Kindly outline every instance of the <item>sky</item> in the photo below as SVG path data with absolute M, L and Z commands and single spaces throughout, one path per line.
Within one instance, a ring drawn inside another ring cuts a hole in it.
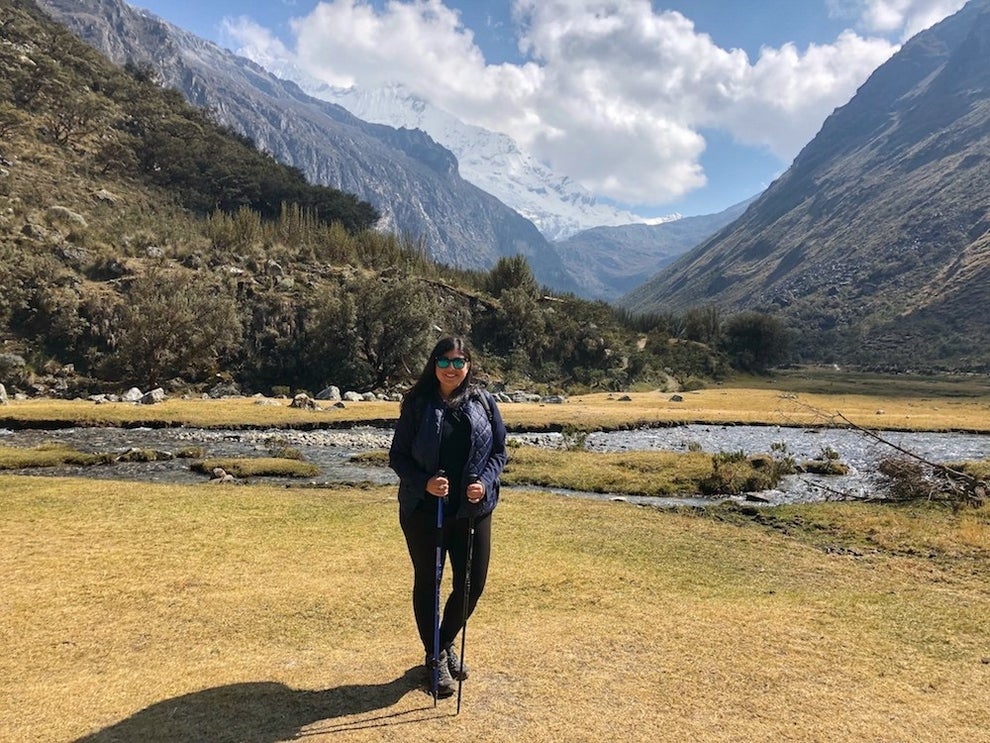
M 369 88 L 398 83 L 466 122 L 510 135 L 530 154 L 560 174 L 571 177 L 600 199 L 645 216 L 713 214 L 761 192 L 785 170 L 834 109 L 847 103 L 860 85 L 910 37 L 957 11 L 966 0 L 495 0 L 200 0 L 127 0 L 176 25 L 247 57 L 283 59 L 333 86 Z

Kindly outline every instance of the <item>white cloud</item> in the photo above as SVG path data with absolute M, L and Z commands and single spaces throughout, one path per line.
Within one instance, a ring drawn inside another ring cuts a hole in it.
M 869 32 L 888 34 L 899 34 L 902 42 L 926 29 L 962 8 L 967 0 L 860 0 L 861 7 L 859 20 L 862 28 Z
M 240 54 L 254 60 L 265 59 L 291 59 L 294 55 L 284 44 L 267 29 L 259 25 L 246 16 L 224 18 L 220 25 L 220 35 L 222 39 L 232 39 Z
M 741 143 L 765 147 L 788 163 L 813 136 L 833 109 L 846 103 L 874 69 L 888 59 L 897 49 L 882 39 L 864 39 L 846 30 L 831 45 L 810 45 L 803 53 L 790 43 L 778 49 L 764 48 L 754 65 L 745 67 L 722 102 L 712 105 L 709 110 L 715 118 L 709 125 L 725 128 Z
M 814 135 L 833 108 L 845 104 L 873 70 L 897 50 L 893 42 L 845 31 L 830 43 L 800 49 L 792 44 L 763 49 L 753 62 L 740 50 L 723 50 L 680 13 L 656 11 L 648 0 L 513 0 L 512 9 L 520 47 L 530 60 L 522 64 L 487 64 L 471 30 L 462 25 L 459 14 L 438 0 L 391 0 L 379 11 L 366 0 L 322 1 L 308 16 L 292 19 L 293 49 L 286 49 L 271 33 L 243 20 L 228 25 L 228 32 L 239 40 L 245 54 L 264 49 L 268 57 L 290 58 L 309 74 L 337 86 L 371 87 L 397 82 L 467 122 L 509 134 L 535 156 L 594 192 L 628 204 L 655 205 L 670 201 L 704 185 L 705 176 L 700 165 L 704 128 L 721 129 L 743 144 L 768 148 L 786 164 Z M 828 0 L 857 17 L 864 32 L 894 34 L 937 21 L 964 3 L 958 0 Z

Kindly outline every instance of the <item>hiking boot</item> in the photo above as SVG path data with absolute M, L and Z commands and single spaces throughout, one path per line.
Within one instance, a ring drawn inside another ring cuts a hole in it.
M 456 680 L 466 680 L 469 676 L 469 669 L 461 660 L 455 650 L 453 642 L 445 650 L 448 665 L 451 676 Z
M 442 650 L 439 657 L 439 663 L 436 667 L 432 655 L 427 655 L 425 664 L 427 675 L 427 688 L 432 694 L 434 674 L 434 668 L 438 668 L 437 679 L 437 694 L 438 698 L 446 698 L 451 696 L 456 692 L 457 686 L 455 681 L 450 672 L 450 667 L 446 651 Z

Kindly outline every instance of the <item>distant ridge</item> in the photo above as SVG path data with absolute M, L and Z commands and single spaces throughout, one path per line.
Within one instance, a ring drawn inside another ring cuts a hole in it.
M 583 296 L 612 302 L 649 279 L 663 268 L 706 240 L 739 217 L 755 197 L 716 214 L 683 218 L 652 224 L 638 224 L 596 227 L 557 242 L 557 248 L 568 271 L 579 284 Z

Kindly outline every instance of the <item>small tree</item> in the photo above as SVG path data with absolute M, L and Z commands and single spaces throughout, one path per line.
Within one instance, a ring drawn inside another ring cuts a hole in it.
M 495 298 L 501 297 L 504 292 L 511 290 L 517 290 L 534 299 L 539 296 L 539 286 L 524 255 L 516 255 L 514 256 L 500 258 L 490 272 L 485 282 L 485 290 Z
M 217 369 L 220 360 L 239 345 L 242 333 L 234 299 L 229 292 L 209 275 L 182 269 L 168 270 L 162 267 L 154 267 L 131 283 L 120 320 L 121 330 L 115 353 L 121 371 L 133 375 L 135 380 L 154 385 L 170 377 L 187 375 L 193 378 L 200 378 Z
M 734 367 L 748 371 L 760 373 L 781 362 L 787 358 L 790 348 L 790 336 L 784 324 L 779 318 L 759 312 L 745 312 L 730 317 L 723 328 L 722 347 Z
M 96 131 L 104 122 L 105 102 L 88 91 L 73 94 L 63 86 L 58 86 L 52 93 L 43 117 L 49 135 L 56 144 L 65 145 L 75 137 L 81 137 Z
M 377 277 L 356 279 L 349 287 L 350 298 L 339 300 L 339 320 L 335 329 L 328 327 L 329 336 L 338 338 L 347 331 L 350 336 L 347 347 L 352 350 L 346 366 L 326 370 L 331 380 L 337 371 L 346 372 L 355 386 L 367 389 L 380 387 L 398 378 L 407 378 L 417 372 L 424 356 L 432 345 L 434 334 L 433 328 L 439 313 L 436 301 L 423 283 L 415 279 L 400 279 L 386 282 Z M 326 319 L 330 319 L 334 313 L 330 312 Z

